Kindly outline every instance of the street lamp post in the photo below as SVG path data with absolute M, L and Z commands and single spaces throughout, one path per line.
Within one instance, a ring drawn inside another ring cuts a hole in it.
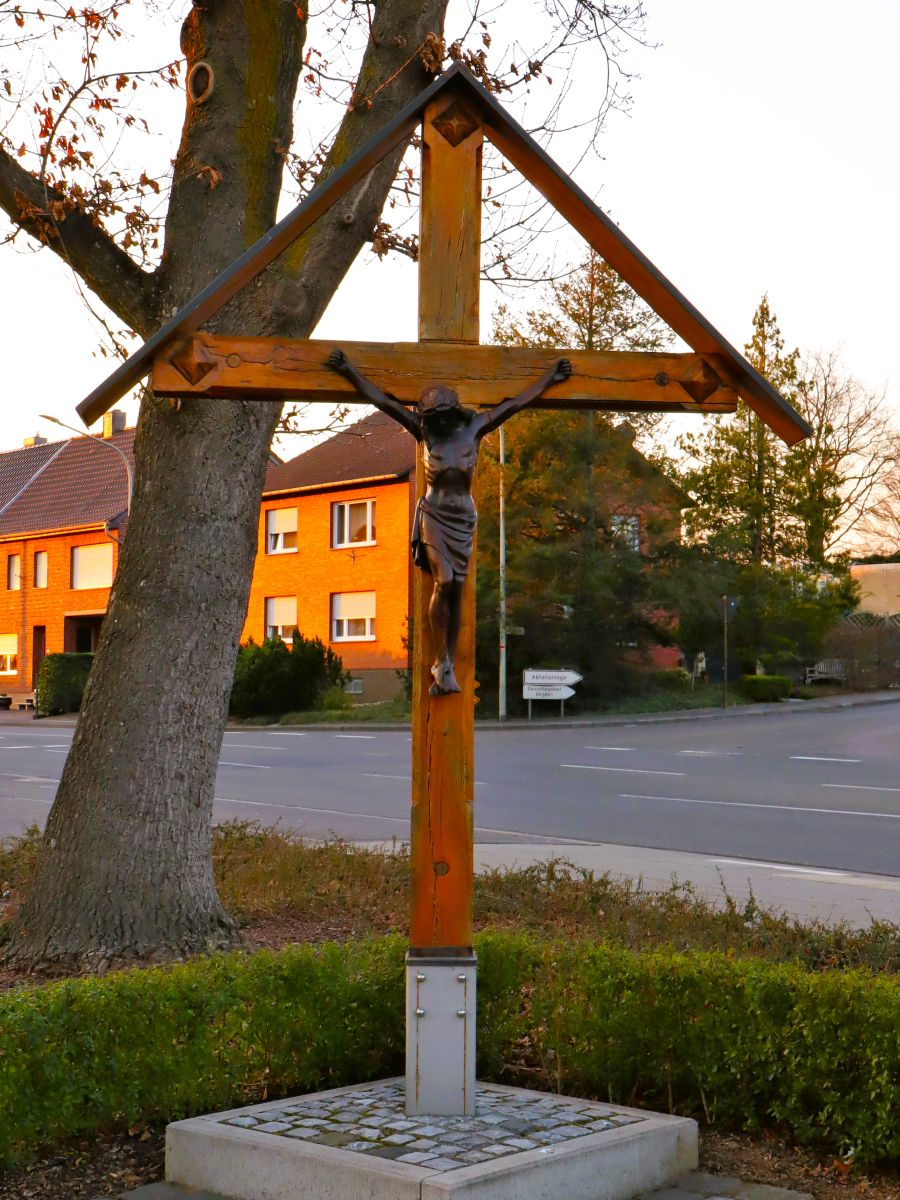
M 80 436 L 87 437 L 118 454 L 124 464 L 127 480 L 127 497 L 126 512 L 129 517 L 133 496 L 133 473 L 131 464 L 126 454 L 112 442 L 93 434 L 75 428 L 55 417 L 47 414 L 39 414 L 41 419 L 55 424 Z
M 505 448 L 504 431 L 502 426 L 499 431 L 499 459 L 500 465 L 499 488 L 499 674 L 498 717 L 501 722 L 507 719 L 507 609 L 506 564 L 505 501 Z

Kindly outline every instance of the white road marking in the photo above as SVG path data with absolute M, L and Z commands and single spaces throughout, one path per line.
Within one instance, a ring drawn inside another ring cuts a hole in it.
M 853 790 L 867 790 L 894 793 L 900 792 L 900 788 L 883 786 L 833 783 L 823 783 L 821 786 L 829 788 L 837 788 Z
M 51 744 L 46 746 L 40 747 L 45 750 L 58 749 L 64 749 L 68 750 L 71 746 L 71 742 L 66 743 L 61 743 Z
M 742 756 L 742 751 L 722 751 L 708 750 L 687 749 L 676 752 L 682 755 L 710 757 L 737 756 Z
M 780 812 L 789 811 L 810 814 L 844 815 L 856 817 L 877 818 L 900 820 L 900 814 L 850 810 L 756 803 L 752 802 L 732 802 L 726 801 L 629 794 L 620 794 L 620 798 L 665 801 L 685 804 L 712 805 L 727 807 L 738 807 L 771 810 Z
M 561 763 L 560 766 L 569 769 L 581 769 L 595 771 L 602 771 L 622 773 L 640 773 L 645 774 L 683 777 L 687 773 L 676 771 L 669 771 L 634 768 L 565 763 Z
M 334 734 L 332 737 L 355 740 L 376 740 L 377 735 L 362 735 L 340 734 Z
M 31 782 L 52 783 L 54 784 L 60 781 L 54 777 L 24 777 L 19 773 L 0 772 L 0 777 L 9 778 L 13 779 L 19 782 Z
M 411 776 L 406 775 L 402 776 L 398 775 L 377 773 L 361 773 L 363 777 L 390 779 L 395 780 L 400 780 L 411 784 Z M 474 786 L 488 786 L 486 783 L 476 780 Z
M 232 767 L 246 769 L 271 769 L 270 765 L 256 764 L 251 764 L 241 763 L 223 760 L 219 760 L 218 766 Z
M 268 736 L 280 736 L 303 737 L 307 736 L 307 733 L 303 731 L 271 731 Z
M 68 754 L 69 750 L 69 746 L 64 749 L 60 749 L 49 747 L 42 747 L 46 752 L 60 754 Z
M 35 748 L 31 745 L 3 745 L 0 749 L 7 751 L 30 749 Z
M 588 749 L 606 751 L 636 752 L 636 748 L 631 747 L 586 745 L 582 748 Z
M 274 808 L 302 812 L 355 817 L 366 819 L 374 819 L 394 822 L 409 823 L 409 817 L 398 818 L 378 814 L 350 812 L 342 810 L 336 810 L 270 802 L 233 799 L 221 797 L 214 797 L 217 802 L 265 808 Z
M 240 800 L 216 796 L 216 802 L 258 807 L 269 807 L 300 812 L 352 817 L 364 819 L 371 819 L 408 824 L 410 816 L 394 817 L 378 814 L 365 813 L 256 801 Z M 475 832 L 484 832 L 534 840 L 538 839 L 541 844 L 548 842 L 581 845 L 596 845 L 600 843 L 556 835 L 551 836 L 546 834 L 476 826 Z
M 5 801 L 12 801 L 22 803 L 39 803 L 47 805 L 51 805 L 53 800 L 43 798 L 31 797 L 16 797 L 4 797 L 0 798 L 0 802 Z
M 830 877 L 845 876 L 847 872 L 836 870 L 814 868 L 797 865 L 791 865 L 767 862 L 729 858 L 711 858 L 710 861 L 714 863 L 761 868 L 787 872 Z
M 253 744 L 237 742 L 222 742 L 223 748 L 238 749 L 280 750 L 287 748 L 282 746 L 274 746 L 259 744 Z
M 792 761 L 805 761 L 822 762 L 845 763 L 859 763 L 863 760 L 855 758 L 846 758 L 823 756 L 815 756 L 798 755 L 794 756 L 790 756 Z

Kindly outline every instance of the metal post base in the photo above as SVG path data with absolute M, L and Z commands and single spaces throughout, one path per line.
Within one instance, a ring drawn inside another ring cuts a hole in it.
M 409 952 L 406 959 L 406 1111 L 408 1115 L 445 1115 L 472 1116 L 475 1110 L 476 960 L 474 954 L 461 957 L 430 957 Z

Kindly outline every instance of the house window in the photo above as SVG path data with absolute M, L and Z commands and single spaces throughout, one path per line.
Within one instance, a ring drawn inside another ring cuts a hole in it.
M 364 592 L 333 594 L 331 598 L 332 638 L 333 642 L 375 640 L 376 595 L 374 591 Z
M 113 547 L 111 542 L 91 545 L 77 546 L 72 548 L 71 557 L 71 587 L 75 590 L 82 590 L 111 587 L 113 579 Z
M 6 635 L 0 635 L 0 675 L 14 675 L 18 674 L 17 661 L 17 637 L 14 633 Z
M 359 501 L 332 503 L 332 548 L 336 548 L 375 544 L 375 499 Z
M 293 553 L 297 552 L 298 509 L 293 508 L 271 509 L 266 512 L 266 553 L 273 554 Z
M 34 587 L 37 589 L 43 589 L 48 587 L 48 553 L 45 551 L 37 551 L 34 556 Z
M 17 554 L 12 554 L 7 556 L 7 589 L 11 591 L 21 589 L 21 555 Z
M 635 553 L 640 553 L 640 517 L 636 515 L 614 515 L 611 520 L 611 525 L 614 536 Z
M 297 596 L 271 597 L 265 600 L 265 623 L 267 639 L 278 638 L 286 642 L 291 642 L 293 633 L 297 625 Z

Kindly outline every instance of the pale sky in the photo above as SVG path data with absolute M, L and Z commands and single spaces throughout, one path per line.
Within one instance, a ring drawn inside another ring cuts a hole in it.
M 646 33 L 654 48 L 634 48 L 622 62 L 641 76 L 633 81 L 631 114 L 612 113 L 595 155 L 579 164 L 572 175 L 704 315 L 739 349 L 750 336 L 752 310 L 767 291 L 788 345 L 810 350 L 841 347 L 847 369 L 873 390 L 887 386 L 891 408 L 900 410 L 900 381 L 891 358 L 900 318 L 896 281 L 900 272 L 898 157 L 891 151 L 900 104 L 900 77 L 893 58 L 900 40 L 900 7 L 895 0 L 873 0 L 858 11 L 834 0 L 647 0 Z M 14 448 L 27 434 L 61 435 L 36 415 L 47 411 L 78 425 L 75 406 L 111 369 L 110 361 L 94 356 L 100 335 L 78 296 L 69 272 L 49 250 L 36 255 L 0 246 L 5 393 L 0 422 L 0 449 Z M 336 339 L 415 340 L 416 269 L 406 262 L 380 263 L 365 251 L 333 301 L 316 335 Z M 562 136 L 547 148 L 568 169 L 574 160 L 573 142 Z M 593 79 L 579 76 L 574 98 L 588 110 Z M 485 325 L 499 296 L 486 284 L 481 294 Z M 577 257 L 578 247 L 562 239 L 558 254 Z M 281 449 L 292 455 L 305 447 L 299 442 Z

